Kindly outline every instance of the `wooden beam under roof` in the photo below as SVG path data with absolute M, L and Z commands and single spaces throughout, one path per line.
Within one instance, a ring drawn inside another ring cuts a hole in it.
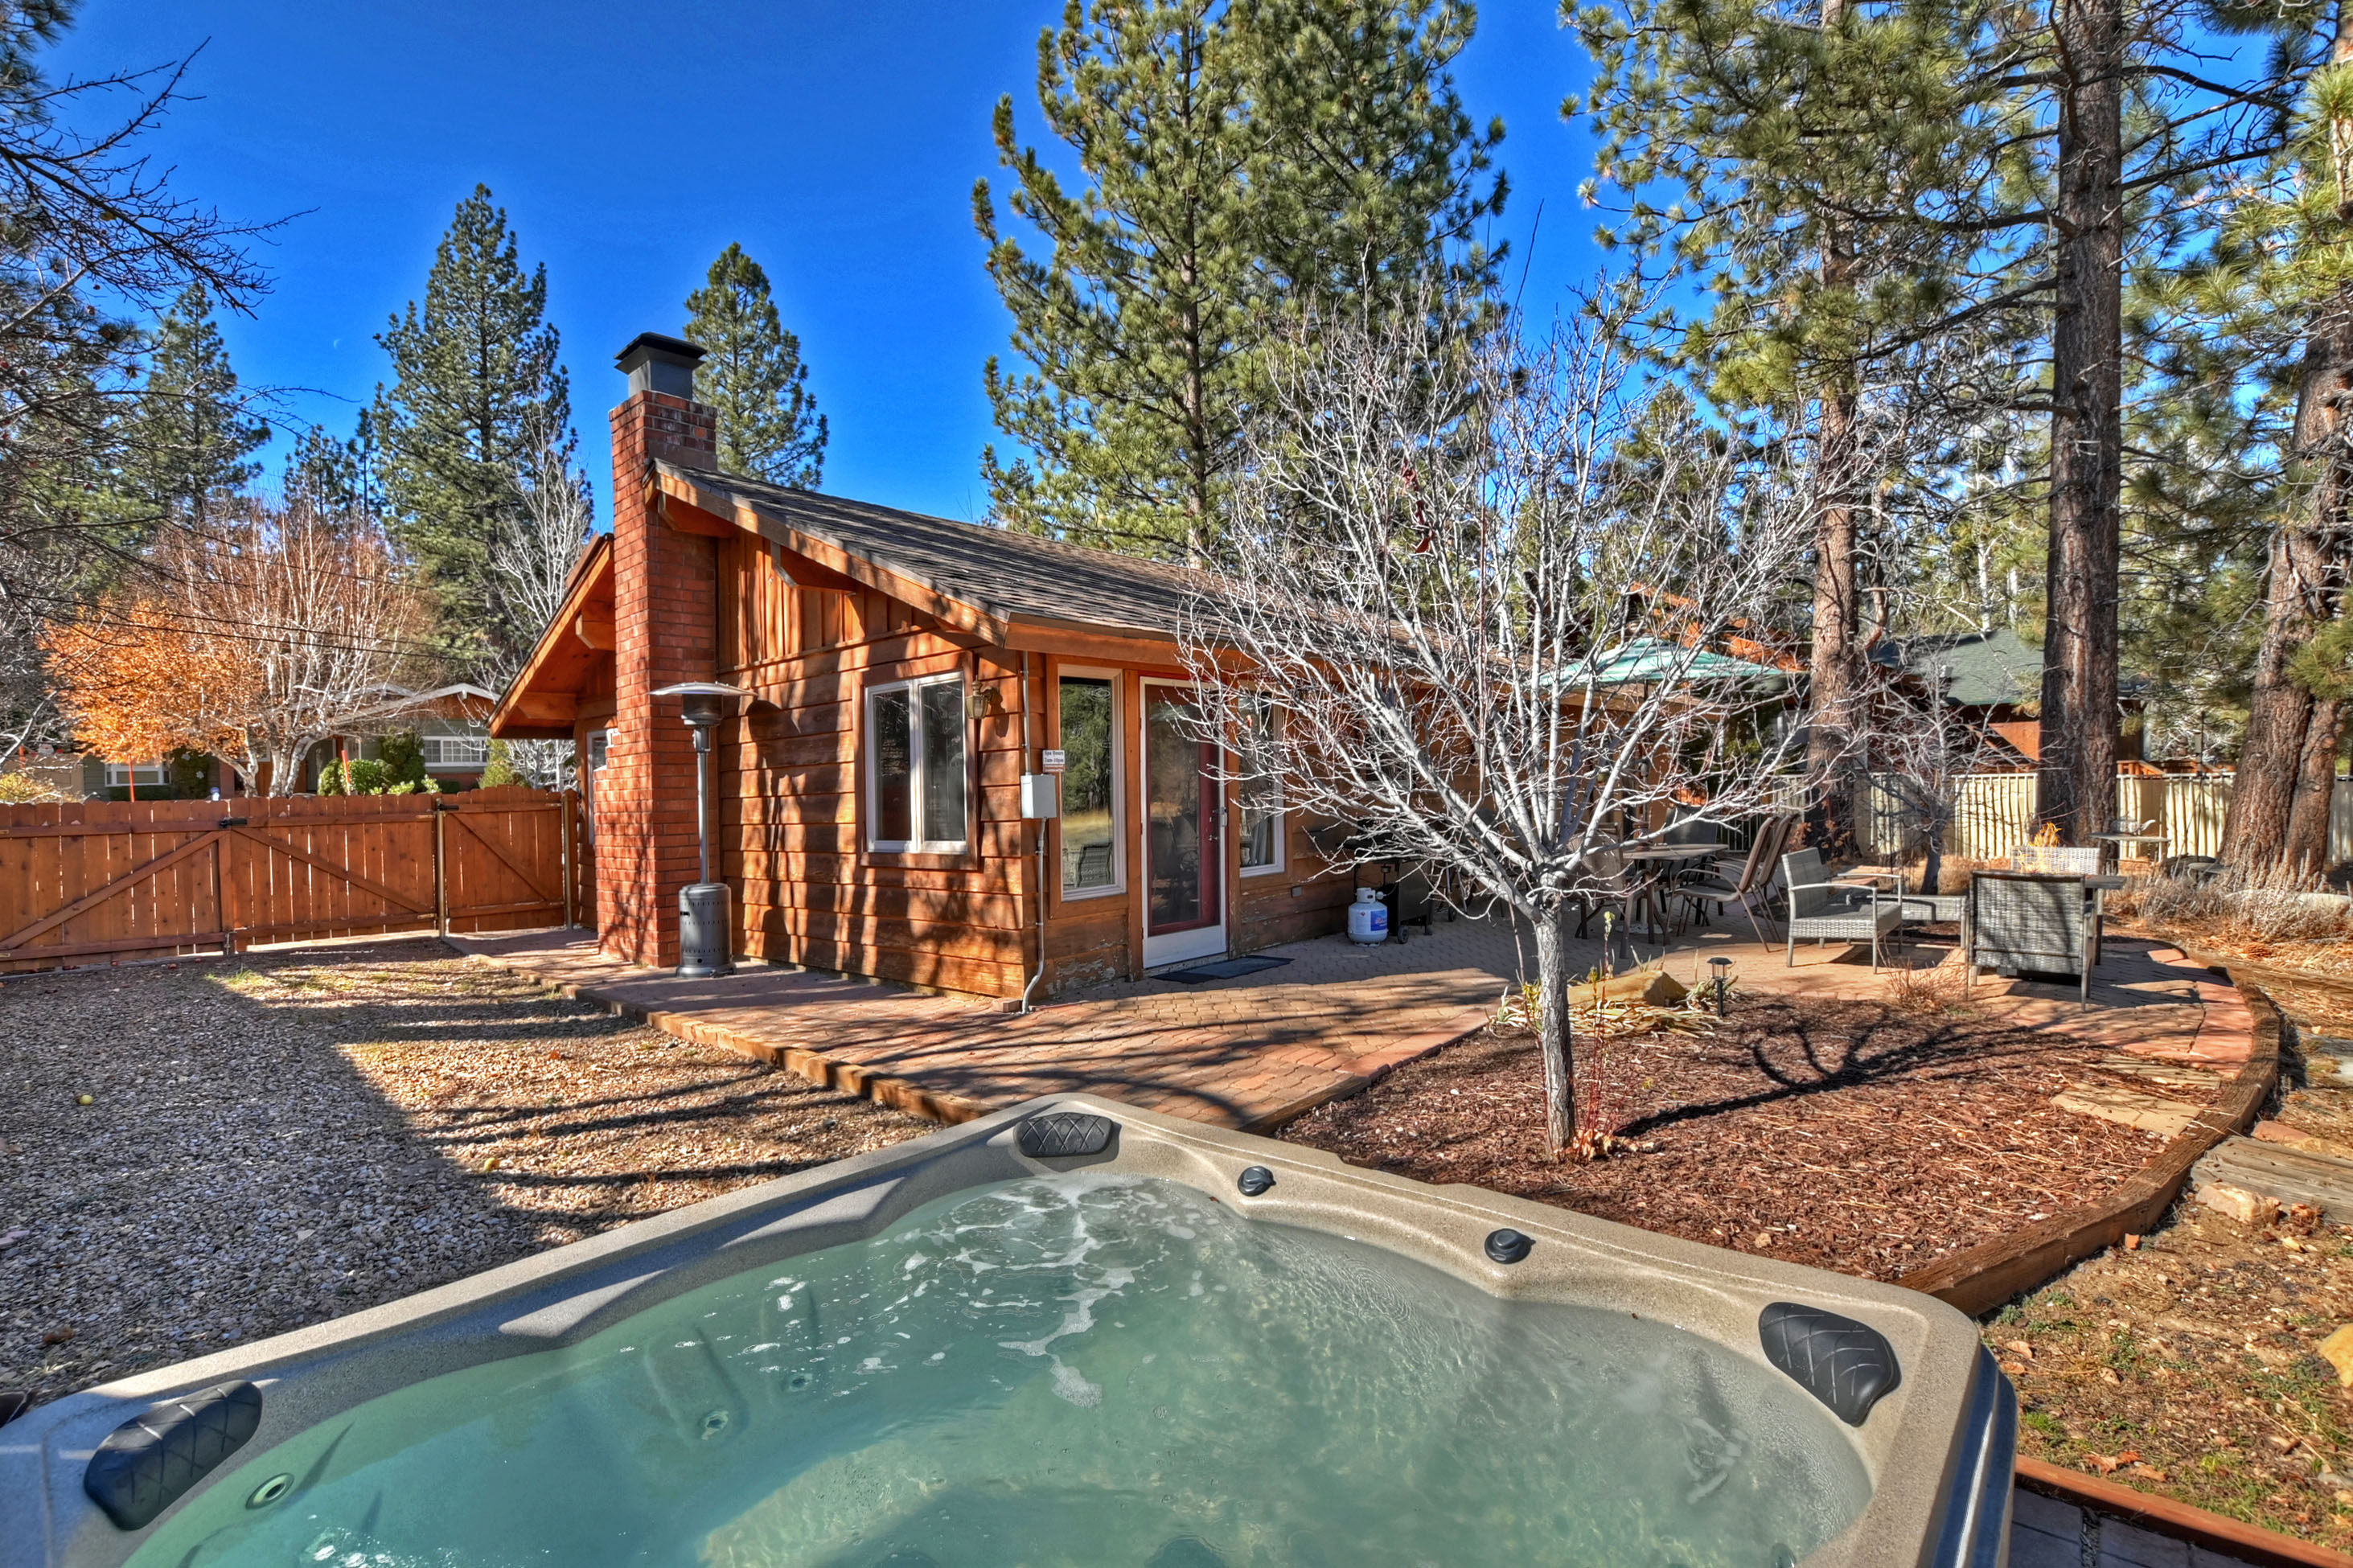
M 684 474 L 657 468 L 650 480 L 670 502 L 684 504 L 707 516 L 731 516 L 738 529 L 762 536 L 840 577 L 908 605 L 952 626 L 1001 644 L 1007 640 L 1006 622 L 990 612 L 797 529 L 790 521 L 731 495 L 698 484 Z

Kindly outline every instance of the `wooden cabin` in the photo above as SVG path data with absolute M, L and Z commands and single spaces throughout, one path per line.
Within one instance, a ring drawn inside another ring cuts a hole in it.
M 676 963 L 678 889 L 697 876 L 694 756 L 678 700 L 651 694 L 679 681 L 714 680 L 744 689 L 717 733 L 714 874 L 732 886 L 736 955 L 988 996 L 1048 994 L 1341 930 L 1351 881 L 1327 875 L 1304 825 L 1279 799 L 1221 781 L 1226 761 L 1186 726 L 1189 689 L 1176 637 L 1189 576 L 1185 568 L 719 474 L 711 410 L 691 399 L 694 346 L 648 333 L 619 356 L 632 392 L 614 415 L 615 524 L 575 570 L 567 600 L 491 719 L 494 738 L 569 737 L 576 742 L 595 845 L 599 941 L 613 954 L 659 966 Z M 1024 819 L 1024 774 L 1058 779 L 1057 815 Z

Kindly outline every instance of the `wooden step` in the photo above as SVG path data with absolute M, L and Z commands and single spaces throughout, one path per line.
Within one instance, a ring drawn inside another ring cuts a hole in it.
M 2225 1140 L 2200 1160 L 2192 1169 L 2193 1184 L 2220 1184 L 2278 1199 L 2283 1205 L 2304 1202 L 2320 1209 L 2331 1223 L 2353 1223 L 2353 1161 L 2234 1136 Z

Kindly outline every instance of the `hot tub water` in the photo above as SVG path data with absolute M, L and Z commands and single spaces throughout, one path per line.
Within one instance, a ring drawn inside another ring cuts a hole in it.
M 987 1564 L 1379 1568 L 1490 1563 L 1768 1568 L 1800 1558 L 1862 1511 L 1871 1483 L 1831 1416 L 1778 1373 L 1696 1336 L 1612 1310 L 1504 1301 L 1388 1250 L 1246 1218 L 1182 1184 L 1080 1173 L 967 1190 L 919 1210 L 870 1240 L 805 1256 L 672 1299 L 575 1345 L 440 1376 L 361 1405 L 259 1456 L 198 1498 L 133 1559 L 138 1568 L 237 1564 L 504 1568 L 509 1564 L 702 1563 L 719 1568 L 960 1568 Z

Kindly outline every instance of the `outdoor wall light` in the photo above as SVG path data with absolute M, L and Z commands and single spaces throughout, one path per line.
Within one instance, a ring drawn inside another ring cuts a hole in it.
M 729 888 L 712 877 L 711 837 L 713 790 L 713 736 L 730 699 L 752 695 L 742 689 L 718 682 L 684 682 L 653 690 L 652 697 L 681 697 L 683 721 L 691 730 L 697 758 L 697 812 L 700 880 L 680 890 L 680 963 L 675 973 L 683 978 L 704 978 L 729 973 L 733 971 Z

